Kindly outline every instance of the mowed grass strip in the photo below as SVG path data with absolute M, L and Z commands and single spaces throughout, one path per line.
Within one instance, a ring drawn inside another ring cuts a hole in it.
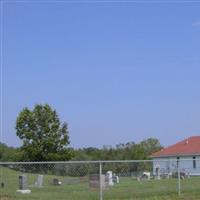
M 35 188 L 34 185 L 35 179 L 36 181 L 37 174 L 28 174 L 29 186 L 31 190 L 31 194 L 20 194 L 15 191 L 18 189 L 18 177 L 22 174 L 21 172 L 4 167 L 0 167 L 0 181 L 4 181 L 5 187 L 0 189 L 0 200 L 55 200 L 55 199 L 62 200 L 99 200 L 99 191 L 90 190 L 88 181 L 82 182 L 76 181 L 80 178 L 69 178 L 72 180 L 72 184 L 66 184 L 65 182 L 69 177 L 56 176 L 52 175 L 44 175 L 44 186 L 41 188 Z M 139 182 L 129 177 L 125 178 L 120 176 L 120 183 L 108 188 L 108 189 L 103 191 L 104 200 L 200 200 L 200 177 L 196 177 L 183 180 L 181 180 L 181 189 L 182 193 L 180 197 L 177 194 L 177 180 L 173 179 L 142 181 Z M 57 178 L 63 182 L 63 184 L 59 186 L 52 185 L 53 178 Z

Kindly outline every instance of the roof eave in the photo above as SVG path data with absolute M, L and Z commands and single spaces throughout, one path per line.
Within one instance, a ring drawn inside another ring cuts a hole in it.
M 200 156 L 200 151 L 199 153 L 195 153 L 185 154 L 178 153 L 180 154 L 175 154 L 161 155 L 157 155 L 153 156 L 155 155 L 149 156 L 152 158 L 162 158 L 171 157 L 184 156 Z

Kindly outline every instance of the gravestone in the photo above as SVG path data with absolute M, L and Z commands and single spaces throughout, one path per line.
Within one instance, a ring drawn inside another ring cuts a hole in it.
M 160 174 L 160 166 L 156 166 L 156 170 L 155 168 L 156 174 L 156 179 L 159 180 L 161 179 Z
M 101 186 L 103 190 L 107 189 L 108 183 L 106 181 L 106 177 L 105 175 L 101 175 L 101 179 L 99 180 L 99 174 L 92 174 L 91 176 L 90 174 L 89 181 L 89 185 L 91 189 L 98 190 L 100 189 L 100 182 L 101 180 Z
M 19 190 L 15 191 L 20 193 L 23 194 L 30 194 L 31 192 L 32 191 L 28 189 L 28 178 L 26 174 L 23 174 L 19 176 Z
M 114 175 L 112 179 L 113 181 L 113 183 L 119 183 L 119 176 Z
M 141 176 L 139 177 L 138 178 L 139 181 L 146 180 L 150 180 L 150 172 L 143 172 Z
M 55 178 L 53 180 L 53 185 L 61 185 L 62 183 L 62 182 L 58 180 L 60 179 Z
M 113 186 L 114 185 L 113 180 L 112 171 L 107 171 L 106 175 L 107 181 L 108 179 L 108 184 L 109 186 Z
M 42 175 L 38 175 L 36 180 L 35 183 L 35 187 L 37 187 L 41 188 L 43 186 L 43 182 L 44 176 Z
M 28 188 L 28 179 L 26 174 L 22 174 L 24 175 L 20 175 L 19 178 L 19 190 L 27 190 Z

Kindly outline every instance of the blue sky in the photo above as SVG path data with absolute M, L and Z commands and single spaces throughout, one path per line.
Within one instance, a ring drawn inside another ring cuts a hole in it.
M 71 146 L 80 147 L 111 145 L 113 146 L 119 143 L 133 141 L 137 142 L 150 137 L 157 137 L 163 145 L 168 145 L 192 135 L 200 135 L 200 2 L 193 3 L 176 1 L 169 3 L 163 2 L 159 3 L 155 1 L 151 3 L 135 1 L 125 3 L 112 1 L 108 2 L 74 1 L 76 2 L 64 1 L 59 3 L 43 1 L 43 3 L 27 1 L 21 2 L 5 1 L 3 5 L 3 113 L 2 141 L 11 146 L 20 146 L 20 141 L 16 136 L 14 127 L 16 118 L 21 109 L 26 106 L 31 108 L 38 103 L 48 103 L 57 110 L 62 121 L 68 122 L 70 134 Z

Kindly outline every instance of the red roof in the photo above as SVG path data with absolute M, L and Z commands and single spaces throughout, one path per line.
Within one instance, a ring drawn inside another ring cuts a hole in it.
M 159 151 L 152 154 L 152 157 L 164 157 L 173 156 L 190 155 L 200 155 L 200 136 L 193 136 L 189 138 L 175 144 L 166 148 L 162 149 Z

